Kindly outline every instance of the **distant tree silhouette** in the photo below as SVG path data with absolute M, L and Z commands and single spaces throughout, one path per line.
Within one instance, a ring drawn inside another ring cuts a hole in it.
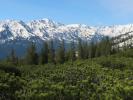
M 49 45 L 49 53 L 48 58 L 50 59 L 48 59 L 50 63 L 55 63 L 55 52 L 53 40 L 50 40 Z
M 45 41 L 41 50 L 40 59 L 40 64 L 44 64 L 48 63 L 48 54 L 49 52 L 48 47 L 48 43 Z
M 27 64 L 34 65 L 34 64 L 37 65 L 38 63 L 38 55 L 36 49 L 36 47 L 34 43 L 31 43 L 31 44 L 28 48 L 27 50 L 26 59 L 25 59 Z
M 8 59 L 11 64 L 16 65 L 18 64 L 18 56 L 17 58 L 16 53 L 14 49 L 12 48 Z
M 65 61 L 65 44 L 63 39 L 62 41 L 59 45 L 59 47 L 56 54 L 56 59 L 57 63 L 64 63 Z

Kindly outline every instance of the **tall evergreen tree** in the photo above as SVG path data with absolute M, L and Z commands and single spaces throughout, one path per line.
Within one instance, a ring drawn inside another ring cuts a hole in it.
M 48 58 L 49 56 L 49 62 L 51 63 L 55 63 L 55 52 L 53 40 L 52 39 L 49 43 L 49 53 Z
M 56 54 L 56 59 L 57 63 L 64 63 L 65 61 L 65 44 L 63 39 L 62 41 L 59 45 L 59 47 Z
M 100 43 L 96 43 L 96 48 L 95 57 L 97 57 L 101 56 L 101 47 Z
M 34 64 L 37 65 L 38 63 L 38 55 L 36 51 L 36 47 L 34 43 L 30 43 L 32 44 L 28 47 L 26 56 L 26 60 L 27 64 L 34 65 Z
M 112 54 L 111 53 L 112 48 L 111 39 L 110 41 L 109 37 L 105 37 L 106 46 L 105 49 L 106 47 L 105 56 Z
M 41 50 L 40 59 L 40 64 L 44 64 L 48 63 L 48 54 L 49 52 L 48 47 L 48 43 L 45 41 Z
M 89 45 L 89 58 L 94 58 L 96 53 L 96 43 L 93 42 L 95 41 L 91 41 L 91 43 Z
M 71 41 L 70 50 L 70 54 L 69 52 L 70 56 L 71 57 L 69 57 L 72 62 L 76 60 L 76 54 L 75 49 L 75 45 L 74 40 L 72 43 Z
M 101 49 L 101 55 L 105 56 L 110 55 L 111 51 L 111 45 L 109 37 L 105 37 L 100 41 L 99 45 Z
M 88 45 L 87 41 L 84 41 L 83 44 L 83 57 L 84 59 L 88 59 L 89 55 Z
M 96 48 L 95 57 L 104 56 L 110 55 L 112 52 L 112 48 L 111 39 L 110 41 L 109 37 L 104 37 L 103 39 L 96 44 Z
M 14 65 L 17 65 L 18 63 L 18 57 L 17 57 L 14 49 L 11 49 L 10 55 L 9 58 L 9 62 Z
M 78 59 L 83 59 L 83 54 L 84 56 L 83 52 L 84 54 L 83 50 L 82 41 L 80 38 L 78 41 Z

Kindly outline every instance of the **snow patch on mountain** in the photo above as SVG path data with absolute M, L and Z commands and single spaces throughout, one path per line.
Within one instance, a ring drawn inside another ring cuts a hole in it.
M 41 46 L 44 40 L 48 40 L 52 39 L 54 40 L 54 44 L 56 47 L 57 42 L 60 42 L 57 40 L 61 40 L 64 39 L 66 43 L 67 42 L 73 41 L 77 42 L 79 38 L 85 41 L 89 41 L 87 42 L 93 41 L 97 41 L 101 39 L 102 37 L 106 36 L 113 37 L 114 39 L 114 44 L 120 46 L 133 44 L 133 24 L 123 25 L 104 26 L 96 26 L 98 27 L 89 26 L 81 24 L 71 24 L 67 25 L 50 20 L 45 18 L 46 19 L 34 20 L 27 23 L 26 23 L 22 21 L 14 20 L 8 20 L 0 21 L 0 51 L 1 53 L 0 58 L 8 56 L 9 53 L 12 48 L 13 48 L 16 50 L 17 54 L 22 56 L 23 55 L 25 54 L 26 49 L 31 42 L 33 42 L 36 44 L 37 48 L 41 48 Z
M 21 39 L 36 41 L 36 40 L 40 39 L 41 41 L 53 39 L 61 40 L 63 39 L 67 41 L 77 40 L 80 38 L 88 41 L 95 37 L 100 38 L 103 36 L 107 36 L 112 37 L 118 36 L 126 33 L 129 32 L 133 31 L 133 24 L 123 25 L 106 26 L 94 27 L 81 24 L 73 24 L 67 25 L 59 23 L 56 22 L 49 19 L 43 18 L 45 19 L 35 20 L 34 20 L 30 22 L 26 23 L 22 21 L 12 20 L 8 20 L 0 21 L 0 43 L 3 43 L 10 40 Z

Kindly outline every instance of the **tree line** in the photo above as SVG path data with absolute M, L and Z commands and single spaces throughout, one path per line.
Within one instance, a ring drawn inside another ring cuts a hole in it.
M 13 64 L 24 63 L 22 64 L 36 65 L 41 64 L 41 65 L 49 63 L 57 64 L 58 63 L 62 64 L 67 61 L 71 61 L 72 62 L 78 59 L 90 59 L 95 57 L 106 56 L 116 52 L 116 50 L 112 49 L 112 45 L 110 39 L 108 37 L 104 37 L 101 41 L 95 42 L 97 41 L 91 41 L 89 44 L 88 41 L 84 41 L 80 39 L 79 38 L 78 43 L 73 41 L 70 43 L 69 47 L 66 47 L 65 44 L 66 44 L 64 40 L 60 41 L 57 48 L 54 47 L 54 43 L 53 40 L 48 41 L 44 41 L 43 45 L 39 53 L 37 51 L 36 45 L 33 43 L 31 43 L 27 49 L 26 54 L 23 59 L 17 56 L 14 49 L 12 49 L 10 54 L 7 60 L 7 61 L 12 63 Z

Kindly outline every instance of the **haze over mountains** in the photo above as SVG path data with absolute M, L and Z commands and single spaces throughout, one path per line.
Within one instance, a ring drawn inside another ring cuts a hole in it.
M 104 36 L 115 37 L 119 37 L 119 41 L 125 38 L 127 38 L 123 42 L 127 41 L 128 45 L 131 41 L 132 43 L 132 37 L 131 39 L 133 32 L 133 24 L 123 25 L 105 26 L 100 26 L 96 27 L 78 24 L 74 24 L 66 25 L 61 23 L 55 22 L 51 20 L 47 19 L 42 19 L 40 20 L 34 20 L 27 23 L 26 23 L 22 21 L 12 20 L 8 20 L 0 21 L 0 50 L 2 54 L 1 55 L 2 57 L 8 54 L 7 52 L 9 52 L 9 49 L 13 48 L 17 49 L 18 53 L 25 50 L 30 42 L 34 42 L 39 45 L 43 43 L 43 41 L 52 39 L 55 40 L 60 40 L 64 39 L 67 42 L 73 41 L 78 41 L 79 38 L 82 38 L 80 39 L 90 42 L 88 41 L 95 40 L 99 40 Z M 119 42 L 120 45 L 124 44 L 121 42 Z M 128 38 L 129 37 L 131 38 Z

